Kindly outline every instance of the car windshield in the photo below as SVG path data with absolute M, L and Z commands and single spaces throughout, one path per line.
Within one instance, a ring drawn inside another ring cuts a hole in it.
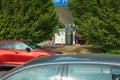
M 43 48 L 33 43 L 27 42 L 23 42 L 31 48 L 34 49 L 43 49 Z

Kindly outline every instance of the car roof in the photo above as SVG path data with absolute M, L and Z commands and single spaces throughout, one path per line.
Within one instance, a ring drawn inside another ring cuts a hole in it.
M 25 66 L 29 66 L 39 64 L 54 63 L 90 63 L 103 64 L 118 65 L 120 65 L 120 55 L 108 54 L 68 54 L 66 55 L 60 55 L 46 56 L 41 58 L 37 58 L 33 60 L 32 60 L 29 62 L 25 64 Z
M 0 41 L 0 43 L 12 42 L 26 42 L 28 40 L 4 40 Z
M 91 54 L 67 54 L 55 55 L 49 56 L 39 57 L 29 61 L 26 63 L 11 70 L 6 74 L 4 75 L 6 75 L 12 72 L 13 70 L 13 72 L 19 70 L 17 71 L 24 69 L 36 66 L 43 65 L 58 64 L 69 64 L 73 63 L 72 64 L 76 63 L 85 64 L 96 64 L 94 65 L 98 64 L 98 65 L 100 64 L 105 65 L 116 66 L 120 66 L 120 55 L 116 55 L 112 54 L 113 55 L 109 54 L 93 54 L 89 53 Z

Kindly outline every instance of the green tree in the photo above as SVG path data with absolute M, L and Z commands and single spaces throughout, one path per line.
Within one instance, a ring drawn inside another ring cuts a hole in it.
M 72 10 L 75 24 L 78 24 L 81 35 L 80 33 L 81 38 L 85 39 L 90 44 L 96 45 L 100 45 L 103 46 L 104 50 L 110 53 L 113 52 L 120 53 L 120 13 L 120 1 L 118 0 L 71 0 L 71 2 L 69 4 L 70 9 Z
M 0 0 L 0 38 L 1 40 L 6 39 L 26 39 L 31 41 L 38 42 L 45 40 L 46 40 L 52 37 L 53 33 L 54 30 L 58 22 L 58 20 L 56 16 L 56 12 L 54 6 L 52 2 L 52 0 L 46 0 L 48 1 L 40 0 Z

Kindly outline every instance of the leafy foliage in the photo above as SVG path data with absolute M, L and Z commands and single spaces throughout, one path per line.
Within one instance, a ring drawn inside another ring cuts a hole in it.
M 26 39 L 31 41 L 38 42 L 49 39 L 53 35 L 53 31 L 56 26 L 58 22 L 55 11 L 54 6 L 51 0 L 43 1 L 45 0 L 0 0 L 0 38 L 1 40 L 8 39 Z
M 69 4 L 70 9 L 72 10 L 75 23 L 76 24 L 79 26 L 80 33 L 81 38 L 85 39 L 89 44 L 98 45 L 102 45 L 106 53 L 107 52 L 113 53 L 117 51 L 117 53 L 120 52 L 120 1 L 118 0 L 71 0 L 71 2 Z

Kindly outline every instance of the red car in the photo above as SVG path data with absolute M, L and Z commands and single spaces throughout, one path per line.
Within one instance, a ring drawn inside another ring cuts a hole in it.
M 49 49 L 44 49 L 37 45 L 29 43 L 28 41 L 24 40 L 4 40 L 6 41 L 1 41 L 0 44 L 0 66 L 14 66 L 18 65 L 23 64 L 28 61 L 34 58 L 44 56 L 50 56 L 56 54 L 62 54 L 61 52 L 54 50 L 49 50 L 51 49 L 47 50 Z

